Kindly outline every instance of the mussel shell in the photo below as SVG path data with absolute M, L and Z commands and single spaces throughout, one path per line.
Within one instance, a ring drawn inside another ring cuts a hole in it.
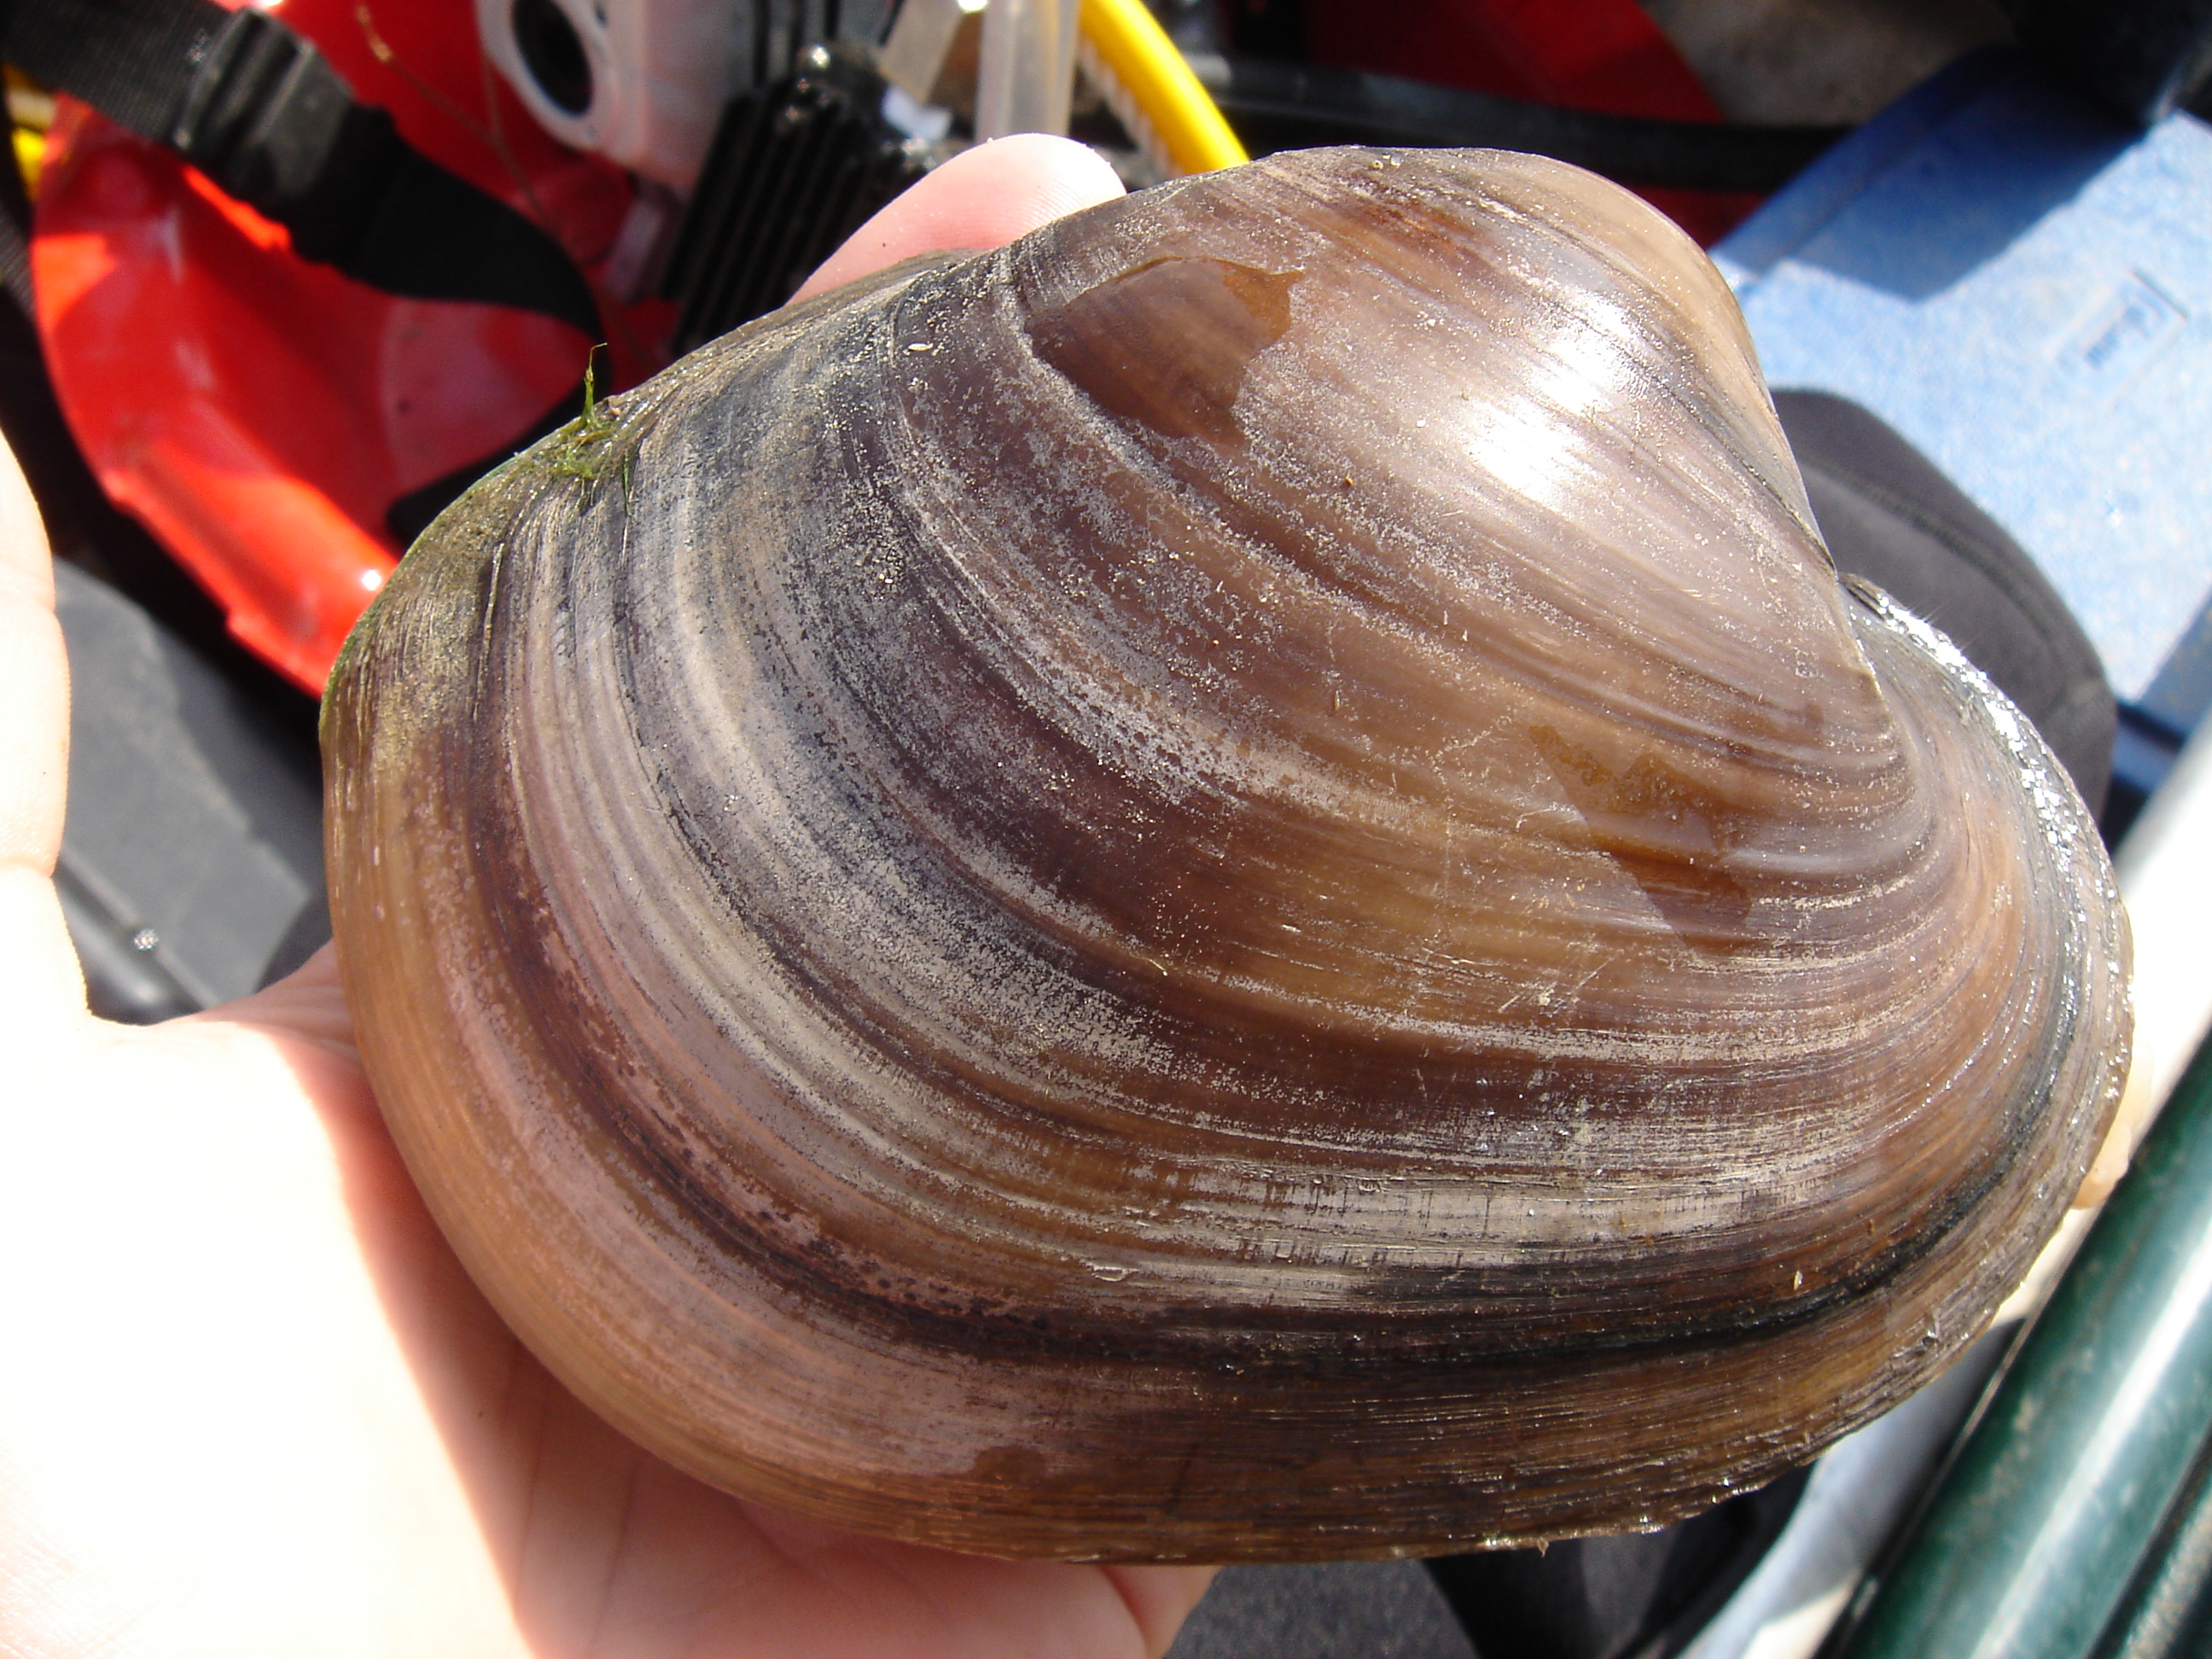
M 1631 198 L 1562 165 L 1501 154 L 1332 151 L 1276 160 L 1118 201 L 970 262 L 915 264 L 734 334 L 494 476 L 432 528 L 348 647 L 326 712 L 335 921 L 370 1075 L 410 1170 L 471 1273 L 551 1370 L 627 1434 L 720 1487 L 838 1523 L 994 1554 L 1212 1559 L 1391 1554 L 1654 1525 L 1794 1463 L 1923 1382 L 1980 1327 L 2061 1214 L 2115 1101 L 2126 1054 L 2125 927 L 2093 826 L 2035 733 L 1938 635 L 1833 577 L 1726 289 L 1694 246 Z

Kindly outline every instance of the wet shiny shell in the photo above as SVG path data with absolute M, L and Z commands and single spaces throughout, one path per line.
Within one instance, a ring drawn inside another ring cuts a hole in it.
M 969 263 L 923 262 L 732 335 L 494 477 L 433 527 L 350 645 L 329 702 L 331 862 L 343 965 L 379 1100 L 438 1220 L 501 1312 L 568 1386 L 631 1437 L 720 1487 L 834 1522 L 994 1554 L 1209 1559 L 1378 1555 L 1652 1525 L 1780 1471 L 1924 1381 L 1982 1324 L 2063 1210 L 2111 1109 L 2127 1049 L 2124 924 L 2092 826 L 2033 731 L 1939 636 L 1832 574 L 1729 295 L 1701 254 L 1632 198 L 1562 165 L 1490 152 L 1289 156 L 1115 202 Z

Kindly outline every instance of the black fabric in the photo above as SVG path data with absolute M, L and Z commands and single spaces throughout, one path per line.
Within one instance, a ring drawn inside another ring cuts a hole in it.
M 588 287 L 557 242 L 527 218 L 411 149 L 383 110 L 356 101 L 349 86 L 311 43 L 264 12 L 229 10 L 209 0 L 0 0 L 0 58 L 82 100 L 135 131 L 175 149 L 228 193 L 291 230 L 295 252 L 386 292 L 416 298 L 493 303 L 538 311 L 598 337 L 599 313 Z
M 180 83 L 206 56 L 211 38 L 230 15 L 210 0 L 106 0 L 93 5 L 74 0 L 10 0 L 0 7 L 0 57 L 37 79 L 69 92 L 135 131 L 166 143 L 167 125 L 179 100 Z
M 1668 1659 L 1694 1637 L 1760 1559 L 1794 1510 L 1808 1474 L 1802 1468 L 1686 1522 L 1652 1533 L 1565 1540 L 1543 1550 L 1526 1549 L 1472 1553 L 1431 1559 L 1426 1565 L 1483 1659 Z
M 30 231 L 32 211 L 22 175 L 14 165 L 0 166 L 0 292 L 24 326 L 29 326 L 36 313 L 34 289 L 30 260 Z
M 2101 811 L 2109 785 L 2116 721 L 2116 702 L 2094 647 L 2055 591 L 2019 544 L 1898 434 L 1860 405 L 1826 393 L 1782 390 L 1774 401 L 1804 477 L 1810 502 L 1839 571 L 1867 579 L 1942 630 L 2029 717 L 2068 770 L 2093 812 Z
M 1414 1561 L 1230 1566 L 1218 1576 L 1181 1629 L 1165 1659 L 1479 1659 L 1433 1579 Z

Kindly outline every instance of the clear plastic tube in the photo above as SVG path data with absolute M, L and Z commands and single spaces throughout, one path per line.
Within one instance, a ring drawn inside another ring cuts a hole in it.
M 1065 133 L 1068 125 L 1074 68 L 1079 0 L 990 0 L 984 12 L 975 124 L 978 138 L 986 140 L 1023 131 Z

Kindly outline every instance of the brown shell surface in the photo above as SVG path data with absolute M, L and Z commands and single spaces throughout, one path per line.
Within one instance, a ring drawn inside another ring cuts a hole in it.
M 2115 1101 L 2128 1047 L 2124 924 L 2093 826 L 2033 732 L 1939 635 L 1832 573 L 1730 296 L 1697 249 L 1633 198 L 1561 164 L 1495 153 L 1334 151 L 1282 158 L 1117 201 L 967 263 L 921 262 L 730 336 L 501 471 L 433 526 L 351 642 L 327 705 L 331 858 L 342 964 L 378 1099 L 436 1218 L 501 1313 L 571 1389 L 641 1443 L 722 1488 L 836 1523 L 998 1555 L 1212 1560 L 1388 1555 L 1656 1525 L 1784 1469 L 1927 1380 L 1981 1327 L 2062 1214 Z

